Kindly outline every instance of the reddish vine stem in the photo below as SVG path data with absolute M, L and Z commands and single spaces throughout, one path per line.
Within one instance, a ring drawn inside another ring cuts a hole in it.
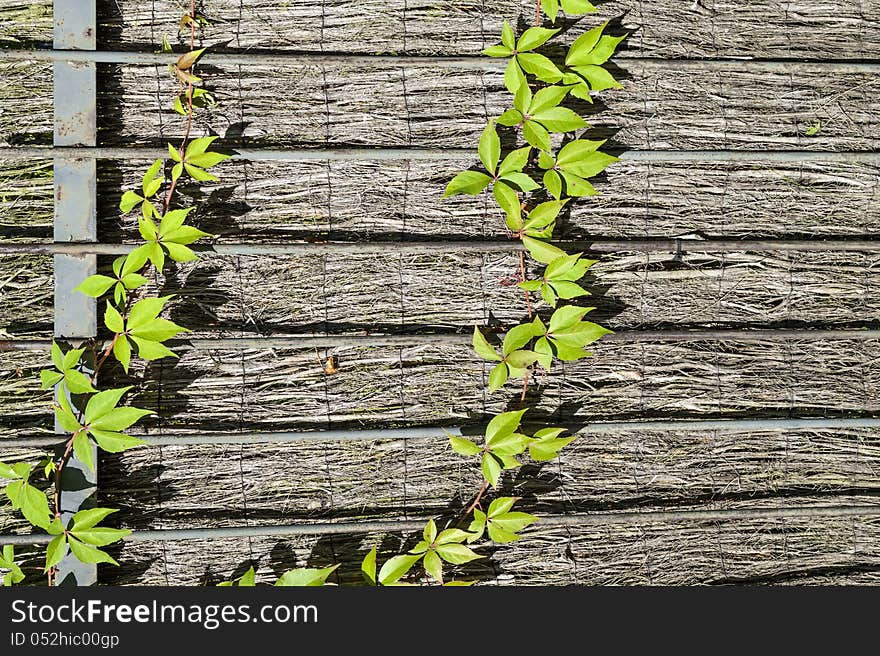
M 465 511 L 464 515 L 466 516 L 470 514 L 476 507 L 480 505 L 481 500 L 488 487 L 489 482 L 486 480 L 484 480 L 481 487 L 474 500 L 471 504 Z

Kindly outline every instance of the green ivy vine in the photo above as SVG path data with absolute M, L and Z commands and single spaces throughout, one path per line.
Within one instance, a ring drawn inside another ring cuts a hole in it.
M 541 9 L 554 24 L 561 9 L 568 17 L 596 11 L 587 0 L 541 0 L 536 8 L 536 25 L 519 34 L 505 21 L 500 43 L 484 50 L 486 56 L 508 59 L 503 82 L 511 95 L 511 107 L 486 125 L 476 151 L 482 166 L 456 174 L 442 197 L 490 193 L 502 211 L 510 237 L 521 241 L 519 287 L 523 290 L 528 320 L 508 328 L 497 346 L 493 332 L 474 326 L 473 347 L 478 356 L 493 364 L 487 380 L 490 392 L 501 390 L 511 379 L 522 379 L 521 405 L 525 401 L 528 382 L 538 368 L 549 371 L 555 361 L 574 361 L 590 356 L 586 347 L 611 331 L 583 318 L 593 309 L 570 303 L 590 294 L 579 283 L 594 263 L 579 253 L 567 253 L 552 242 L 557 219 L 566 204 L 597 193 L 589 181 L 617 159 L 599 150 L 604 143 L 577 136 L 589 124 L 564 102 L 571 97 L 592 103 L 591 93 L 621 86 L 604 66 L 623 38 L 604 34 L 607 22 L 581 35 L 571 44 L 561 64 L 541 53 L 561 30 L 541 27 Z M 229 157 L 213 149 L 217 136 L 191 137 L 194 111 L 217 103 L 194 72 L 205 49 L 194 49 L 196 31 L 203 21 L 192 3 L 180 26 L 190 30 L 190 47 L 169 69 L 181 86 L 170 107 L 186 119 L 185 135 L 180 145 L 168 144 L 168 159 L 156 159 L 143 175 L 139 190 L 125 190 L 119 205 L 122 213 L 137 213 L 141 244 L 112 263 L 111 273 L 89 276 L 76 289 L 104 303 L 104 324 L 111 338 L 76 348 L 61 341 L 52 342 L 52 368 L 39 372 L 42 388 L 55 390 L 54 414 L 65 434 L 61 456 L 36 462 L 0 463 L 0 479 L 6 479 L 5 496 L 34 529 L 47 535 L 44 569 L 49 584 L 54 583 L 58 565 L 67 554 L 85 563 L 119 564 L 103 549 L 130 535 L 130 531 L 101 525 L 117 508 L 85 508 L 62 522 L 61 476 L 73 454 L 94 472 L 93 448 L 115 454 L 147 443 L 125 431 L 153 412 L 122 403 L 131 386 L 99 390 L 101 370 L 111 356 L 129 373 L 133 360 L 151 361 L 177 356 L 165 343 L 188 329 L 160 316 L 173 296 L 153 297 L 142 294 L 150 275 L 158 277 L 170 263 L 198 259 L 190 244 L 213 236 L 187 223 L 196 207 L 173 207 L 177 182 L 186 175 L 199 183 L 219 180 L 211 170 Z M 450 570 L 483 557 L 473 549 L 519 540 L 521 531 L 539 520 L 535 515 L 513 509 L 518 498 L 497 496 L 484 507 L 487 492 L 499 488 L 504 472 L 520 468 L 528 457 L 536 463 L 554 459 L 574 438 L 558 427 L 545 427 L 529 435 L 521 429 L 528 407 L 492 416 L 479 439 L 449 435 L 452 451 L 478 463 L 484 480 L 469 506 L 452 522 L 429 519 L 415 546 L 380 563 L 375 546 L 362 558 L 361 571 L 366 585 L 393 586 L 429 581 L 448 586 L 474 584 L 451 578 Z M 324 568 L 296 568 L 279 576 L 276 586 L 323 586 L 339 564 Z M 25 577 L 12 545 L 5 545 L 0 556 L 4 585 L 19 584 Z M 252 566 L 240 577 L 219 585 L 254 586 L 257 580 Z M 499 127 L 521 144 L 503 153 Z M 537 266 L 544 268 L 531 280 L 526 271 Z M 533 293 L 540 298 L 533 309 Z M 533 262 L 527 267 L 525 252 Z

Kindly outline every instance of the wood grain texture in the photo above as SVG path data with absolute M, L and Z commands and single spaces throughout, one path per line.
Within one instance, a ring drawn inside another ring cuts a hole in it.
M 322 145 L 474 147 L 488 118 L 497 116 L 510 106 L 510 95 L 503 86 L 501 70 L 472 71 L 446 65 L 416 69 L 343 63 L 321 66 L 207 68 L 210 89 L 217 93 L 218 107 L 199 116 L 197 130 L 222 135 L 228 147 L 242 142 L 252 146 L 317 146 Z M 593 105 L 571 105 L 586 114 L 594 128 L 585 135 L 613 139 L 612 143 L 628 149 L 877 150 L 878 116 L 873 99 L 880 83 L 875 75 L 860 73 L 805 72 L 797 75 L 752 71 L 682 71 L 669 66 L 651 66 L 619 60 L 624 88 L 600 93 Z M 119 87 L 106 89 L 99 100 L 99 141 L 104 144 L 159 144 L 182 136 L 184 122 L 174 119 L 171 104 L 177 84 L 165 70 L 139 66 L 112 66 L 108 71 Z M 806 129 L 820 121 L 823 127 L 816 135 L 806 136 Z M 161 136 L 156 140 L 156 127 L 161 125 Z
M 204 44 L 222 43 L 229 48 L 332 52 L 437 54 L 448 55 L 475 54 L 498 40 L 503 20 L 526 26 L 533 20 L 534 3 L 514 0 L 456 0 L 452 2 L 393 0 L 389 2 L 336 0 L 315 4 L 301 0 L 279 3 L 261 0 L 241 4 L 235 0 L 209 0 L 203 3 L 205 15 L 216 20 L 203 33 Z M 770 58 L 837 59 L 876 58 L 880 53 L 880 27 L 871 19 L 880 9 L 876 0 L 799 0 L 782 4 L 771 0 L 757 0 L 746 5 L 730 0 L 703 0 L 696 4 L 659 0 L 649 3 L 619 0 L 600 4 L 598 13 L 584 18 L 572 29 L 576 33 L 603 20 L 615 20 L 615 29 L 632 33 L 627 49 L 634 54 L 669 58 L 750 56 Z M 106 47 L 156 46 L 164 33 L 173 38 L 180 11 L 177 4 L 167 0 L 145 3 L 128 0 L 103 7 L 99 37 Z

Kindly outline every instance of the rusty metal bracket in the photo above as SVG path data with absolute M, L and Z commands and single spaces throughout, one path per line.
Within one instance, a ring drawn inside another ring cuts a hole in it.
M 94 62 L 55 61 L 53 65 L 54 81 L 54 146 L 94 147 L 96 142 L 96 66 Z M 54 242 L 93 242 L 97 241 L 96 218 L 96 162 L 94 158 L 54 158 Z M 97 314 L 95 300 L 73 290 L 81 281 L 96 272 L 96 255 L 88 253 L 54 254 L 55 293 L 54 298 L 54 335 L 74 342 L 95 336 L 97 331 Z M 96 0 L 53 0 L 54 22 L 53 45 L 55 49 L 96 50 Z M 79 459 L 72 457 L 65 467 L 61 479 L 62 501 L 62 521 L 66 523 L 76 511 L 92 505 L 97 489 L 97 472 L 92 472 Z M 84 564 L 68 553 L 58 565 L 56 584 L 86 586 L 97 583 L 97 568 L 95 564 Z M 65 432 L 56 424 L 55 431 L 61 433 Z

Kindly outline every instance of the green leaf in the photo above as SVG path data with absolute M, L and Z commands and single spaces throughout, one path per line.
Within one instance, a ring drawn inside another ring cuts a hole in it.
M 49 544 L 46 551 L 46 558 L 45 571 L 47 571 L 61 562 L 67 552 L 67 537 L 63 533 L 55 537 Z
M 558 0 L 541 0 L 540 3 L 543 12 L 550 18 L 551 22 L 555 23 L 558 13 L 559 5 Z
M 77 512 L 72 518 L 73 522 L 71 530 L 87 530 L 93 528 L 111 514 L 118 512 L 118 509 L 102 508 L 92 508 Z
M 568 88 L 557 86 L 550 86 L 540 90 L 535 94 L 529 109 L 529 114 L 534 114 L 541 111 L 558 106 L 560 102 L 564 99 L 568 92 Z
M 191 164 L 203 168 L 209 168 L 231 158 L 230 155 L 214 152 L 205 153 L 194 155 L 187 155 L 187 161 Z
M 568 438 L 545 438 L 531 442 L 529 446 L 529 452 L 531 459 L 540 462 L 551 460 L 558 456 L 559 451 L 575 439 L 573 436 Z
M 181 227 L 185 221 L 188 215 L 195 208 L 187 208 L 169 211 L 162 217 L 159 225 L 158 234 L 164 238 L 171 232 Z
M 365 556 L 361 564 L 361 571 L 365 580 L 369 586 L 375 586 L 377 583 L 377 547 L 374 546 Z
M 623 88 L 623 85 L 618 82 L 607 70 L 599 66 L 594 65 L 575 66 L 573 69 L 589 83 L 591 90 L 598 92 L 613 88 Z
M 562 182 L 560 177 L 556 171 L 552 170 L 545 171 L 543 178 L 543 183 L 552 197 L 556 199 L 560 199 L 562 192 Z
M 64 367 L 63 363 L 64 359 L 63 353 L 58 343 L 53 340 L 51 351 L 51 357 L 52 361 L 55 366 L 59 371 L 63 371 Z
M 516 325 L 508 331 L 504 339 L 502 347 L 502 354 L 506 356 L 516 350 L 521 348 L 529 342 L 533 336 L 533 332 L 531 323 Z
M 492 501 L 487 510 L 487 515 L 490 519 L 506 513 L 510 511 L 518 499 L 515 497 L 499 497 Z
M 516 43 L 515 32 L 509 23 L 505 20 L 502 27 L 502 44 L 510 50 L 516 49 Z
M 57 395 L 60 405 L 53 406 L 57 422 L 62 429 L 71 433 L 75 433 L 83 427 L 77 420 L 67 400 L 67 396 L 63 392 Z
M 483 131 L 479 141 L 478 152 L 481 161 L 486 169 L 490 174 L 495 175 L 496 170 L 500 157 L 500 139 L 494 127 L 494 123 L 491 120 Z
M 423 531 L 423 540 L 429 545 L 433 543 L 437 535 L 437 531 L 436 524 L 433 519 L 429 519 Z
M 0 462 L 0 478 L 8 479 L 12 480 L 22 478 L 15 471 L 14 469 L 4 462 Z
M 150 297 L 142 299 L 133 305 L 129 314 L 128 323 L 129 329 L 140 327 L 154 320 L 164 308 L 171 296 L 163 297 Z
M 528 220 L 525 224 L 525 228 L 531 228 L 536 229 L 545 227 L 554 222 L 566 201 L 553 200 L 545 202 L 538 205 L 529 213 Z
M 86 406 L 84 414 L 85 420 L 87 424 L 92 424 L 96 420 L 108 414 L 118 403 L 121 398 L 132 386 L 126 386 L 128 387 L 116 388 L 100 392 L 90 398 Z
M 588 127 L 588 123 L 579 115 L 572 110 L 565 107 L 552 107 L 540 111 L 532 115 L 532 120 L 537 121 L 549 131 L 562 133 L 576 130 L 581 128 Z
M 552 84 L 558 82 L 562 79 L 563 74 L 551 60 L 544 56 L 536 53 L 519 54 L 516 58 L 523 71 L 534 75 L 540 80 Z
M 543 284 L 541 280 L 529 280 L 518 283 L 518 286 L 523 289 L 533 292 L 539 290 L 542 284 Z
M 279 578 L 275 585 L 281 587 L 314 587 L 323 586 L 328 578 L 339 566 L 338 564 L 333 566 L 319 569 L 305 568 L 301 568 L 288 571 Z
M 579 62 L 590 63 L 585 61 L 598 43 L 604 30 L 608 23 L 606 22 L 586 32 L 576 39 L 570 47 L 565 61 L 566 65 L 571 66 L 575 65 Z
M 187 172 L 193 178 L 198 181 L 205 182 L 209 182 L 218 181 L 219 178 L 202 169 L 185 162 L 184 166 Z
M 401 579 L 422 557 L 421 555 L 403 554 L 392 558 L 385 562 L 381 568 L 379 574 L 379 582 L 383 585 L 390 585 L 395 583 Z
M 134 192 L 129 190 L 122 195 L 119 206 L 120 211 L 127 213 L 133 210 L 135 206 L 144 201 L 144 198 Z
M 517 41 L 516 48 L 519 52 L 529 51 L 542 45 L 560 30 L 556 29 L 550 29 L 538 27 L 533 27 L 526 30 Z
M 496 391 L 502 387 L 508 378 L 508 366 L 504 363 L 500 363 L 491 370 L 489 377 L 489 388 L 490 392 Z
M 525 236 L 522 241 L 532 257 L 536 260 L 542 263 L 548 264 L 558 257 L 566 254 L 565 252 L 549 243 L 538 240 L 531 237 Z
M 92 385 L 89 377 L 79 371 L 72 369 L 68 369 L 64 375 L 65 383 L 69 391 L 74 394 L 83 394 L 97 391 Z
M 517 433 L 511 433 L 497 436 L 490 441 L 487 440 L 487 446 L 494 455 L 501 456 L 513 456 L 524 452 L 528 445 L 528 438 L 524 435 Z
M 496 525 L 496 523 L 490 521 L 487 526 L 490 539 L 499 544 L 509 543 L 519 539 L 521 537 Z
M 49 389 L 53 387 L 64 378 L 64 374 L 51 370 L 41 370 L 40 373 L 41 385 L 42 389 Z
M 499 168 L 499 176 L 507 175 L 513 172 L 520 172 L 528 163 L 529 156 L 531 152 L 531 146 L 525 146 L 512 151 L 503 159 Z
M 583 178 L 588 178 L 599 174 L 612 163 L 619 161 L 619 158 L 611 156 L 599 151 L 593 151 L 584 153 L 574 161 L 569 162 L 567 160 L 560 164 L 558 159 L 557 166 L 567 172 L 572 173 Z
M 255 587 L 255 571 L 253 566 L 250 566 L 246 572 L 240 577 L 238 583 L 238 587 Z
M 474 327 L 473 339 L 472 341 L 475 352 L 483 358 L 489 360 L 500 361 L 502 360 L 501 356 L 497 354 L 496 350 L 490 345 L 476 325 Z
M 585 314 L 589 312 L 592 308 L 573 306 L 565 306 L 556 310 L 551 317 L 549 325 L 549 333 L 555 333 L 558 331 L 572 326 L 578 323 Z
M 507 127 L 511 127 L 519 125 L 523 119 L 523 115 L 518 109 L 513 108 L 507 110 L 496 119 L 496 122 Z
M 497 487 L 500 475 L 502 471 L 502 466 L 498 459 L 492 454 L 487 452 L 483 454 L 481 465 L 482 472 L 484 477 L 493 487 Z
M 192 226 L 183 225 L 162 235 L 163 243 L 167 246 L 172 242 L 177 244 L 186 245 L 190 244 L 204 237 L 211 237 L 215 236 Z
M 123 277 L 127 275 L 141 270 L 146 264 L 148 252 L 148 244 L 140 246 L 126 256 L 122 267 L 121 274 Z
M 85 464 L 90 471 L 95 472 L 95 465 L 93 456 L 92 445 L 86 432 L 80 430 L 75 436 L 73 440 L 73 445 L 74 453 L 79 460 Z
M 518 231 L 522 227 L 521 214 L 521 204 L 520 199 L 516 191 L 504 182 L 497 182 L 493 188 L 493 195 L 499 206 L 505 213 L 505 217 L 506 225 L 512 230 Z
M 625 39 L 626 35 L 618 37 L 603 35 L 596 46 L 589 55 L 571 62 L 571 65 L 599 65 L 605 63 L 614 53 L 619 43 Z
M 472 441 L 462 437 L 450 435 L 449 437 L 452 448 L 457 453 L 464 456 L 473 456 L 481 453 L 482 449 Z
M 148 279 L 140 274 L 130 273 L 121 278 L 121 281 L 125 288 L 129 290 L 134 290 L 147 283 Z
M 98 563 L 105 562 L 118 566 L 118 562 L 101 550 L 83 543 L 78 540 L 70 538 L 69 543 L 71 551 L 78 560 L 84 563 Z
M 453 543 L 462 543 L 471 535 L 467 532 L 456 528 L 452 528 L 441 531 L 434 541 L 436 545 L 443 545 Z
M 171 173 L 172 181 L 178 180 L 181 176 L 183 172 L 184 168 L 182 163 L 178 163 L 173 166 Z
M 101 417 L 91 422 L 90 429 L 95 429 L 107 431 L 121 431 L 126 429 L 143 417 L 149 415 L 154 414 L 152 411 L 128 406 L 115 408 Z
M 532 191 L 541 187 L 534 180 L 525 173 L 517 172 L 511 172 L 500 177 L 500 180 L 511 184 L 523 192 L 527 192 Z
M 105 546 L 116 542 L 131 534 L 131 530 L 125 529 L 117 529 L 105 527 L 95 527 L 95 528 L 80 530 L 71 530 L 72 534 L 84 543 L 95 546 Z
M 458 173 L 448 184 L 444 193 L 443 198 L 458 194 L 476 195 L 485 189 L 492 181 L 491 177 L 481 172 L 468 170 Z
M 517 60 L 517 57 L 511 57 L 506 67 L 504 77 L 505 86 L 511 94 L 515 95 L 520 87 L 527 84 L 526 78 Z
M 441 560 L 436 551 L 430 551 L 425 555 L 423 564 L 426 572 L 436 580 L 442 583 L 443 579 L 443 565 Z
M 561 176 L 564 180 L 566 185 L 566 194 L 572 197 L 586 197 L 595 195 L 598 193 L 592 185 L 581 177 L 565 171 L 561 171 Z
M 167 340 L 181 332 L 191 332 L 186 329 L 171 321 L 166 319 L 157 318 L 134 327 L 129 326 L 129 333 L 133 338 L 137 337 L 151 341 L 160 342 Z
M 449 563 L 458 565 L 473 561 L 482 557 L 463 544 L 451 543 L 450 544 L 438 545 L 436 549 L 437 554 L 444 560 Z
M 542 150 L 551 150 L 551 144 L 548 131 L 540 124 L 533 120 L 528 120 L 523 125 L 523 138 L 531 145 Z
M 592 13 L 599 10 L 587 0 L 560 0 L 563 10 L 570 16 Z
M 138 349 L 138 356 L 145 360 L 151 361 L 161 359 L 167 357 L 180 357 L 163 344 L 154 341 L 148 340 L 133 336 L 132 338 Z
M 125 372 L 128 373 L 131 356 L 131 347 L 128 339 L 124 336 L 120 335 L 114 343 L 112 351 L 115 358 L 122 365 Z
M 88 277 L 84 281 L 74 288 L 75 291 L 79 291 L 84 294 L 90 297 L 97 298 L 101 296 L 109 290 L 116 280 L 107 276 L 97 274 Z
M 554 290 L 559 297 L 563 299 L 568 300 L 579 297 L 589 295 L 589 292 L 581 287 L 577 283 L 565 281 L 557 281 L 552 283 Z
M 511 49 L 504 45 L 493 45 L 483 50 L 482 53 L 487 56 L 497 58 L 509 57 L 512 53 L 512 49 Z
M 50 514 L 48 500 L 45 493 L 26 482 L 27 481 L 14 481 L 7 486 L 7 494 L 15 507 L 20 510 L 26 519 L 35 526 L 45 529 L 50 525 Z M 15 499 L 9 494 L 9 489 L 15 486 Z
M 519 425 L 522 418 L 527 409 L 522 410 L 510 411 L 498 414 L 488 423 L 485 434 L 487 446 L 491 442 L 496 438 L 513 433 Z
M 208 147 L 220 137 L 214 136 L 208 136 L 191 140 L 186 149 L 186 160 L 189 161 L 191 157 L 200 155 L 206 152 Z
M 117 432 L 111 431 L 105 431 L 96 429 L 89 432 L 102 450 L 112 453 L 118 453 L 139 446 L 149 444 L 143 440 Z
M 156 194 L 164 181 L 164 176 L 161 172 L 164 163 L 162 159 L 157 158 L 144 175 L 142 181 L 142 188 L 145 198 L 149 198 Z
M 124 332 L 124 323 L 122 317 L 116 309 L 108 302 L 105 310 L 104 321 L 106 327 L 111 331 L 118 334 Z

